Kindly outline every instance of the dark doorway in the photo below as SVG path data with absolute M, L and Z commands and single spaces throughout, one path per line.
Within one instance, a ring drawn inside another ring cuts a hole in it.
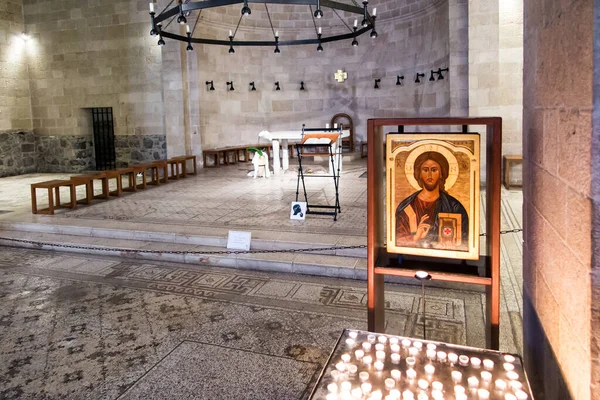
M 112 107 L 107 108 L 92 108 L 94 143 L 96 167 L 97 170 L 106 170 L 116 168 L 116 158 L 114 132 L 113 117 Z

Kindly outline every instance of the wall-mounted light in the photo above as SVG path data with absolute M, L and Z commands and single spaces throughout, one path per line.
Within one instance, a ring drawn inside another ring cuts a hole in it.
M 437 73 L 433 70 L 431 70 L 429 81 L 435 81 L 434 74 L 435 73 Z
M 251 10 L 248 5 L 248 0 L 244 0 L 244 5 L 241 10 L 241 12 L 242 16 L 246 16 L 251 15 Z
M 300 90 L 303 91 L 305 90 L 304 83 L 302 80 L 300 83 Z
M 415 83 L 419 83 L 421 82 L 420 79 L 422 77 L 424 78 L 425 77 L 425 73 L 417 73 L 416 76 Z
M 229 81 L 227 82 L 226 82 L 229 91 L 233 91 L 235 90 L 233 85 L 233 81 Z
M 436 72 L 438 76 L 437 79 L 438 80 L 442 80 L 444 79 L 444 75 L 443 77 L 442 72 L 449 72 L 449 68 L 445 68 L 443 69 L 439 68 Z
M 187 22 L 187 20 L 184 14 L 183 7 L 183 1 L 181 0 L 179 0 L 179 7 L 180 11 L 179 15 L 177 19 L 177 23 L 182 24 L 186 24 Z
M 382 79 L 375 79 L 374 89 L 380 89 L 379 84 L 381 80 Z
M 372 17 L 372 29 L 370 35 L 371 38 L 377 38 L 378 36 L 378 34 L 375 28 L 376 12 L 376 8 L 373 8 Z
M 278 46 L 279 40 L 279 38 L 278 31 L 275 32 L 275 38 L 274 36 L 275 42 L 275 48 L 274 53 L 276 54 L 280 54 L 280 50 Z
M 255 82 L 253 81 L 249 83 L 250 87 L 251 92 L 252 91 L 256 91 Z
M 210 81 L 206 81 L 205 83 L 207 86 L 210 85 L 208 89 L 208 90 L 213 91 L 215 90 L 213 81 L 212 80 Z
M 397 76 L 397 78 L 396 85 L 398 86 L 402 86 L 402 81 L 404 80 L 404 76 Z
M 234 54 L 235 52 L 234 48 L 233 47 L 233 34 L 232 30 L 229 30 L 229 39 L 230 47 L 228 51 L 229 54 Z
M 281 90 L 280 88 L 280 84 L 278 80 L 276 83 L 275 81 L 275 90 L 277 91 Z
M 21 34 L 21 39 L 24 41 L 28 41 L 31 37 L 27 34 L 24 32 L 22 33 Z
M 193 49 L 192 45 L 191 44 L 191 33 L 189 25 L 186 24 L 186 33 L 188 41 L 187 44 L 186 51 L 192 51 Z
M 322 12 L 320 4 L 320 0 L 317 0 L 317 3 L 316 10 L 314 13 L 314 17 L 318 19 L 322 18 L 323 16 L 323 12 Z
M 358 23 L 357 19 L 354 20 L 353 33 L 353 39 L 352 43 L 351 43 L 353 47 L 357 47 L 358 46 L 358 42 L 356 38 L 357 29 L 358 25 Z

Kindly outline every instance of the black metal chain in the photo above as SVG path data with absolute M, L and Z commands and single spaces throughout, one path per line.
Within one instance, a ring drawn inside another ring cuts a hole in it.
M 521 228 L 515 228 L 515 229 L 500 231 L 500 234 L 517 233 L 521 232 L 524 230 Z M 487 233 L 481 233 L 480 236 L 487 236 Z

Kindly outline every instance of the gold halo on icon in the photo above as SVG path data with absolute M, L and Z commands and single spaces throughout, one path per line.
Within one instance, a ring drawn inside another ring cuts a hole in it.
M 458 173 L 459 169 L 457 160 L 453 153 L 446 147 L 435 141 L 432 141 L 428 143 L 424 143 L 420 142 L 418 147 L 414 148 L 409 154 L 406 160 L 405 167 L 405 174 L 408 181 L 414 189 L 419 190 L 423 189 L 419 185 L 414 176 L 414 164 L 417 157 L 426 152 L 437 152 L 443 155 L 449 163 L 449 175 L 445 183 L 445 190 L 448 191 L 455 183 L 458 177 Z

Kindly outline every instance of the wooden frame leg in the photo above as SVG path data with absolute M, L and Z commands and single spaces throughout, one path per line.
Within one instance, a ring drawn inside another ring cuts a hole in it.
M 72 184 L 70 186 L 69 184 L 70 192 L 70 198 L 71 202 L 70 203 L 70 207 L 71 209 L 75 209 L 77 207 L 76 194 L 75 186 L 76 185 Z
M 91 180 L 86 183 L 86 201 L 89 206 L 92 202 L 93 196 L 93 180 Z
M 33 214 L 37 214 L 37 201 L 36 194 L 36 190 L 32 185 L 31 190 L 31 194 L 32 208 L 32 212 Z
M 54 215 L 54 201 L 52 188 L 48 188 L 48 210 L 50 215 Z
M 55 207 L 58 208 L 61 206 L 60 193 L 60 187 L 55 187 L 55 196 L 56 200 L 55 203 Z
M 105 178 L 102 178 L 102 194 L 105 199 L 110 199 L 109 186 L 109 180 L 107 177 L 103 177 Z

